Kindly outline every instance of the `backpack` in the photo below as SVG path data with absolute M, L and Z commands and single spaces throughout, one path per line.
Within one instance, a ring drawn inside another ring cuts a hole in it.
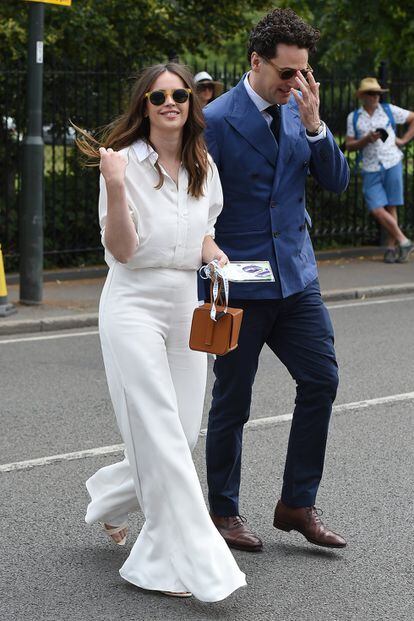
M 381 103 L 380 105 L 386 114 L 388 118 L 388 122 L 386 127 L 391 126 L 395 133 L 396 127 L 396 123 L 391 110 L 389 103 Z M 354 110 L 352 119 L 355 136 L 356 139 L 359 139 L 357 125 L 358 119 L 360 115 L 360 109 Z M 360 163 L 362 159 L 362 150 L 359 150 L 355 161 L 355 171 L 357 171 Z

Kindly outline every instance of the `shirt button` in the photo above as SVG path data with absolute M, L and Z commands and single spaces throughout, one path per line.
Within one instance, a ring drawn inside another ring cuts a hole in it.
M 271 201 L 270 206 L 271 208 L 275 208 L 276 207 L 276 203 L 275 201 Z
M 280 232 L 276 231 L 273 232 L 273 237 L 276 238 L 280 235 Z

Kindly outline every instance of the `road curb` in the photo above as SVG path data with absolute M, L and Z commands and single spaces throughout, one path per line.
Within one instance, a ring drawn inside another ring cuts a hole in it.
M 98 313 L 92 313 L 88 314 L 84 314 L 55 317 L 51 317 L 43 319 L 23 320 L 16 320 L 5 322 L 0 322 L 0 335 L 7 335 L 28 333 L 56 331 L 70 329 L 77 329 L 94 326 L 98 326 Z
M 43 273 L 43 282 L 69 281 L 76 280 L 81 280 L 99 278 L 105 278 L 108 272 L 108 267 L 104 265 L 102 266 L 94 266 L 87 268 L 72 268 L 56 270 L 45 270 Z M 6 281 L 8 286 L 13 285 L 18 285 L 19 283 L 20 277 L 18 273 L 6 274 Z
M 325 302 L 330 302 L 343 301 L 357 299 L 361 299 L 383 297 L 393 295 L 398 295 L 412 293 L 414 292 L 414 283 L 403 283 L 405 284 L 391 285 L 383 285 L 368 287 L 363 287 L 338 290 L 333 290 L 322 292 L 322 296 Z
M 90 313 L 86 314 L 81 314 L 30 320 L 11 320 L 7 319 L 0 321 L 0 335 L 8 335 L 28 333 L 57 331 L 61 330 L 78 329 L 89 327 L 96 327 L 98 324 L 98 313 Z M 407 283 L 405 284 L 364 287 L 336 290 L 323 291 L 322 295 L 324 302 L 336 302 L 352 300 L 383 297 L 393 295 L 397 295 L 414 293 L 414 283 Z

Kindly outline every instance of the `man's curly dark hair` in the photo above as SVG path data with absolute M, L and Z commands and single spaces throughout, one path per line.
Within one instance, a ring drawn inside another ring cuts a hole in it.
M 276 47 L 280 42 L 289 45 L 295 45 L 312 53 L 316 50 L 316 46 L 320 36 L 320 32 L 308 24 L 303 20 L 291 9 L 276 8 L 270 12 L 259 21 L 250 34 L 248 44 L 248 61 L 250 62 L 252 52 L 255 51 L 258 55 L 268 59 L 274 57 L 277 51 Z

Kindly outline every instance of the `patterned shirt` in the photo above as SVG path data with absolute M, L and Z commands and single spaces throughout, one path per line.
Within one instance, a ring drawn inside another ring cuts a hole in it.
M 385 142 L 380 139 L 368 145 L 362 149 L 362 169 L 367 172 L 376 172 L 380 170 L 381 164 L 384 169 L 388 169 L 398 164 L 403 157 L 402 151 L 398 147 L 395 142 L 396 136 L 391 124 L 388 116 L 381 105 L 379 104 L 371 116 L 363 107 L 359 108 L 359 113 L 357 123 L 358 140 L 371 131 L 375 131 L 378 128 L 383 128 L 387 131 L 388 136 Z M 410 111 L 391 104 L 389 106 L 396 124 L 405 124 Z M 353 121 L 354 111 L 347 116 L 347 136 L 356 139 Z

